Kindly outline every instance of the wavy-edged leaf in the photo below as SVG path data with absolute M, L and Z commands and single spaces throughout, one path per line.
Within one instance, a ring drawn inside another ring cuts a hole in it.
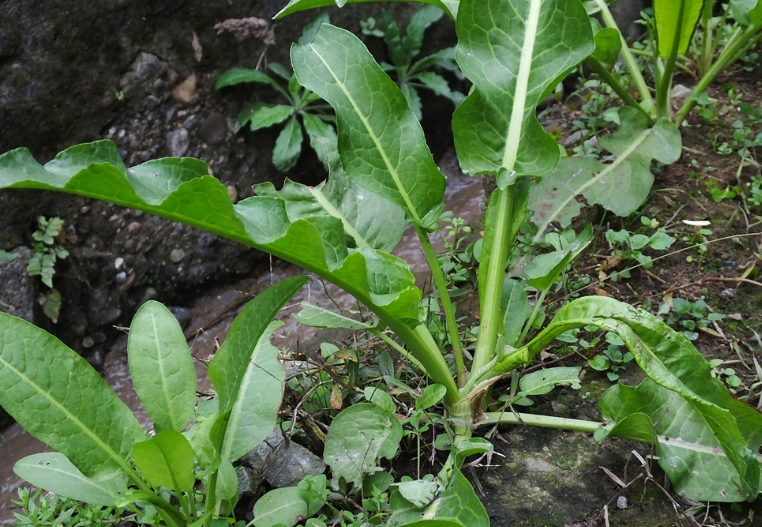
M 443 10 L 434 5 L 426 5 L 417 10 L 411 17 L 409 22 L 405 30 L 405 36 L 402 45 L 404 52 L 404 62 L 397 64 L 400 65 L 410 63 L 420 52 L 423 42 L 425 31 L 433 24 L 442 18 Z
M 249 114 L 248 121 L 250 121 L 250 130 L 255 131 L 281 123 L 293 115 L 295 111 L 294 106 L 280 105 L 262 106 Z
M 642 112 L 630 107 L 620 108 L 621 127 L 613 134 L 600 139 L 601 146 L 616 156 L 616 160 L 607 165 L 590 156 L 567 158 L 561 161 L 556 171 L 530 189 L 529 209 L 533 211 L 532 221 L 538 226 L 538 231 L 542 233 L 552 221 L 557 221 L 564 227 L 568 226 L 573 218 L 580 214 L 582 204 L 575 199 L 580 194 L 591 204 L 599 204 L 618 215 L 627 216 L 636 210 L 647 198 L 654 180 L 650 167 L 652 158 L 669 165 L 681 156 L 682 141 L 680 133 L 674 124 L 665 119 L 659 119 L 653 127 L 649 129 L 647 118 Z
M 276 139 L 275 145 L 273 149 L 272 161 L 278 170 L 287 171 L 292 168 L 297 162 L 301 153 L 303 138 L 302 129 L 296 117 L 292 115 L 281 132 Z
M 587 14 L 580 3 L 561 0 L 461 0 L 456 27 L 459 40 L 456 58 L 464 74 L 475 84 L 472 92 L 455 112 L 453 119 L 455 143 L 462 169 L 469 174 L 507 175 L 508 179 L 501 187 L 511 183 L 510 178 L 519 175 L 545 176 L 553 172 L 558 162 L 559 150 L 553 138 L 543 131 L 535 115 L 536 107 L 546 89 L 557 80 L 559 72 L 567 71 L 590 54 L 594 49 L 592 32 Z
M 249 367 L 252 361 L 260 357 L 255 357 L 256 352 L 267 353 L 266 345 L 258 348 L 260 340 L 281 308 L 303 287 L 307 280 L 304 275 L 280 281 L 257 295 L 252 301 L 248 303 L 234 321 L 224 343 L 216 353 L 208 368 L 209 378 L 218 394 L 220 413 L 223 414 L 233 409 L 241 391 L 244 381 L 250 381 L 252 373 Z M 277 396 L 278 400 L 275 409 L 279 406 L 281 389 L 278 389 Z M 271 360 L 261 367 L 272 367 Z M 271 428 L 265 431 L 263 438 L 270 432 Z
M 340 7 L 347 3 L 355 3 L 373 1 L 373 0 L 335 0 L 290 0 L 288 4 L 279 12 L 273 18 L 280 18 L 290 14 L 305 10 L 314 8 L 338 5 Z M 459 0 L 387 0 L 393 2 L 416 1 L 433 5 L 441 9 L 454 20 L 457 16 Z
M 436 166 L 426 144 L 422 129 L 397 85 L 383 71 L 359 39 L 350 32 L 325 24 L 308 46 L 292 46 L 292 61 L 295 73 L 302 85 L 318 94 L 333 106 L 336 113 L 341 162 L 347 174 L 355 183 L 402 207 L 411 220 L 422 226 L 427 214 L 441 205 L 446 181 Z
M 592 324 L 618 334 L 635 358 L 638 364 L 653 382 L 681 397 L 700 417 L 736 471 L 746 499 L 756 498 L 760 483 L 760 465 L 755 455 L 762 441 L 762 413 L 732 396 L 720 381 L 712 377 L 710 365 L 686 338 L 649 313 L 609 298 L 599 297 L 584 297 L 568 304 L 560 309 L 549 326 L 530 345 L 534 351 L 566 329 Z M 680 478 L 691 478 L 692 473 L 682 473 Z M 648 412 L 644 407 L 640 412 Z
M 95 479 L 106 479 L 121 471 L 131 472 L 127 459 L 132 445 L 144 438 L 144 432 L 130 410 L 117 396 L 94 369 L 79 355 L 50 334 L 25 321 L 0 312 L 0 405 L 33 436 L 67 457 L 85 476 Z
M 169 429 L 163 431 L 146 441 L 136 443 L 133 448 L 133 456 L 135 464 L 148 482 L 155 487 L 161 486 L 181 492 L 190 492 L 195 482 L 194 470 L 194 452 L 187 438 L 177 431 Z
M 660 386 L 651 380 L 647 379 L 635 387 L 617 385 L 606 391 L 599 402 L 601 413 L 610 425 L 597 429 L 595 436 L 599 441 L 610 435 L 633 439 L 648 443 L 654 442 L 660 466 L 665 470 L 678 494 L 697 501 L 728 502 L 745 501 L 738 472 L 723 451 L 704 418 L 688 401 L 677 394 Z
M 275 330 L 283 326 L 283 322 L 277 321 L 271 323 L 259 338 L 249 358 L 229 419 L 222 447 L 221 455 L 232 462 L 237 460 L 260 444 L 277 424 L 277 415 L 282 400 L 285 371 L 283 364 L 278 360 L 278 349 L 270 343 L 270 337 Z
M 160 303 L 153 301 L 144 303 L 134 316 L 130 329 L 127 347 L 130 371 L 136 391 L 153 423 L 156 432 L 168 429 L 181 430 L 185 428 L 194 413 L 196 394 L 196 373 L 184 335 L 174 315 Z
M 351 329 L 359 331 L 373 329 L 374 325 L 349 318 L 329 310 L 312 305 L 303 301 L 301 311 L 291 317 L 302 325 L 311 327 L 324 328 L 340 328 Z
M 332 469 L 335 480 L 342 478 L 347 482 L 359 486 L 365 473 L 374 471 L 379 458 L 391 459 L 396 455 L 402 435 L 402 427 L 398 419 L 376 404 L 368 403 L 360 403 L 349 407 L 335 417 L 325 441 L 324 460 Z
M 653 6 L 657 32 L 659 57 L 667 58 L 673 54 L 677 55 L 684 54 L 687 50 L 700 16 L 704 0 L 654 0 Z
M 437 73 L 427 71 L 417 74 L 414 78 L 436 94 L 448 98 L 457 108 L 465 99 L 465 95 L 457 91 L 451 90 L 446 79 Z
M 232 205 L 226 187 L 208 174 L 205 162 L 189 158 L 169 158 L 151 161 L 126 170 L 112 141 L 99 141 L 67 149 L 43 167 L 36 162 L 27 149 L 16 149 L 0 156 L 0 188 L 36 188 L 64 191 L 110 201 L 188 224 L 265 251 L 320 275 L 347 291 L 377 313 L 395 313 L 395 318 L 414 327 L 418 322 L 421 293 L 414 285 L 414 278 L 406 263 L 396 257 L 373 250 L 353 249 L 346 246 L 346 235 L 340 221 L 288 218 L 286 200 L 279 196 L 256 196 Z
M 118 475 L 108 479 L 96 481 L 85 476 L 62 454 L 57 452 L 46 452 L 25 457 L 14 464 L 13 471 L 21 478 L 30 484 L 48 491 L 60 496 L 95 505 L 104 506 L 114 506 L 128 490 L 122 475 Z

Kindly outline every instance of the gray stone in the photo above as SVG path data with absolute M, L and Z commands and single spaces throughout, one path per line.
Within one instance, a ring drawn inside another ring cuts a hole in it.
M 262 476 L 258 477 L 250 468 L 243 466 L 236 467 L 236 471 L 238 478 L 238 495 L 243 498 L 252 497 L 256 494 L 259 486 L 263 480 Z
M 218 112 L 212 112 L 201 124 L 196 132 L 199 138 L 208 144 L 213 145 L 221 143 L 226 137 L 228 130 L 227 118 Z
M 0 311 L 14 315 L 30 322 L 34 322 L 34 304 L 36 296 L 36 282 L 26 274 L 26 264 L 33 252 L 27 247 L 18 247 L 8 252 L 18 254 L 18 258 L 13 260 L 0 262 Z
M 275 488 L 280 488 L 295 485 L 307 475 L 319 475 L 325 472 L 326 466 L 320 458 L 302 446 L 291 441 L 287 441 L 280 430 L 276 427 L 261 444 L 241 458 L 242 464 L 250 468 L 257 474 L 263 474 L 266 481 Z
M 192 318 L 192 314 L 190 310 L 186 308 L 182 307 L 175 306 L 171 306 L 167 308 L 175 317 L 180 325 L 183 329 L 187 328 Z
M 184 156 L 188 149 L 190 144 L 189 135 L 187 129 L 181 128 L 167 133 L 166 138 L 166 145 L 172 157 L 180 157 Z

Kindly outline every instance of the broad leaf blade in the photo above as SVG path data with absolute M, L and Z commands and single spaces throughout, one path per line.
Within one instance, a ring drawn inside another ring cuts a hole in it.
M 621 127 L 613 134 L 600 140 L 601 145 L 616 156 L 615 161 L 607 165 L 591 157 L 573 157 L 562 160 L 555 172 L 532 187 L 530 194 L 529 209 L 534 212 L 532 220 L 538 227 L 538 232 L 543 232 L 552 221 L 559 221 L 564 228 L 581 212 L 581 205 L 575 198 L 579 195 L 584 196 L 590 204 L 599 204 L 618 215 L 627 216 L 637 209 L 648 197 L 654 178 L 650 170 L 651 161 L 655 159 L 666 164 L 674 163 L 681 154 L 682 142 L 679 130 L 667 119 L 659 119 L 653 128 L 648 128 L 647 118 L 635 108 L 625 107 L 620 110 Z
M 281 11 L 276 14 L 275 19 L 280 18 L 290 14 L 309 9 L 328 6 L 341 5 L 344 3 L 355 3 L 372 1 L 374 0 L 346 0 L 340 4 L 340 0 L 291 0 Z M 457 15 L 459 0 L 411 0 L 433 5 L 441 9 L 455 20 Z M 393 2 L 412 1 L 410 0 L 387 0 Z
M 487 512 L 468 481 L 456 467 L 451 475 L 447 484 L 441 494 L 435 514 L 435 519 L 453 521 L 469 527 L 489 527 L 490 523 Z
M 282 171 L 286 171 L 292 168 L 297 162 L 301 153 L 303 139 L 303 135 L 301 127 L 295 116 L 292 116 L 277 138 L 273 151 L 272 160 L 277 169 Z
M 290 527 L 317 513 L 322 506 L 321 502 L 315 502 L 311 510 L 308 505 L 300 496 L 299 487 L 286 487 L 269 491 L 256 502 L 252 511 L 254 515 L 253 526 L 258 527 L 274 527 L 279 526 Z
M 108 479 L 96 481 L 85 476 L 62 454 L 55 452 L 48 452 L 28 456 L 15 463 L 13 469 L 16 474 L 30 484 L 39 488 L 43 488 L 60 496 L 95 505 L 104 506 L 114 506 L 119 499 L 127 492 L 127 487 L 121 475 Z
M 148 482 L 155 487 L 161 486 L 181 492 L 190 492 L 193 488 L 195 480 L 193 469 L 194 465 L 194 452 L 186 437 L 174 430 L 166 430 L 145 441 L 136 443 L 133 448 L 133 456 L 135 464 Z
M 559 158 L 558 148 L 552 137 L 543 131 L 534 113 L 541 96 L 558 75 L 581 61 L 593 51 L 593 36 L 587 14 L 579 2 L 556 0 L 541 1 L 491 0 L 461 0 L 456 28 L 459 40 L 456 58 L 464 73 L 474 84 L 472 92 L 455 112 L 453 120 L 455 143 L 462 169 L 468 174 L 502 174 L 546 176 L 554 170 Z
M 396 84 L 381 69 L 359 39 L 349 32 L 329 25 L 323 25 L 313 41 L 309 45 L 292 47 L 292 61 L 295 73 L 301 84 L 318 94 L 333 106 L 336 112 L 341 162 L 348 176 L 359 185 L 402 207 L 413 221 L 421 225 L 425 216 L 442 203 L 445 181 L 435 164 L 428 149 L 421 127 Z
M 342 478 L 348 483 L 353 483 L 357 488 L 362 482 L 362 478 L 365 473 L 374 471 L 378 459 L 383 457 L 390 459 L 396 455 L 402 435 L 402 428 L 399 420 L 376 404 L 368 403 L 360 403 L 347 408 L 336 416 L 326 437 L 324 455 L 325 462 L 331 466 L 335 480 Z
M 130 371 L 136 391 L 153 422 L 156 432 L 171 429 L 179 431 L 184 429 L 193 415 L 196 396 L 196 375 L 191 356 L 183 333 L 175 317 L 168 309 L 158 302 L 148 301 L 138 310 L 131 325 L 128 341 L 128 355 Z
M 299 276 L 281 281 L 262 292 L 246 305 L 233 323 L 224 343 L 216 353 L 209 366 L 208 375 L 218 395 L 219 401 L 220 413 L 224 414 L 232 409 L 240 392 L 251 359 L 263 334 L 282 307 L 303 287 L 307 280 L 306 276 Z
M 522 395 L 527 396 L 541 395 L 551 392 L 556 386 L 567 384 L 571 385 L 575 389 L 580 389 L 580 383 L 579 374 L 582 367 L 556 367 L 536 371 L 522 377 L 519 384 Z
M 277 424 L 277 415 L 282 400 L 285 371 L 283 365 L 278 359 L 278 350 L 270 342 L 270 337 L 275 330 L 283 326 L 283 322 L 277 321 L 271 323 L 259 339 L 250 357 L 233 406 L 222 446 L 222 456 L 232 462 L 237 460 L 262 442 Z
M 145 437 L 143 431 L 129 409 L 85 360 L 54 337 L 29 323 L 0 312 L 0 405 L 32 435 L 67 457 L 85 476 L 95 479 L 105 479 L 120 471 L 131 470 L 126 460 L 133 444 Z
M 659 57 L 666 58 L 674 53 L 678 55 L 686 52 L 700 16 L 704 0 L 654 0 L 654 15 L 656 23 Z

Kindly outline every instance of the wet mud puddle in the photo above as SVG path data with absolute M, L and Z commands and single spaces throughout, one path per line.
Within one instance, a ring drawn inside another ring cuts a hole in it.
M 274 261 L 269 270 L 229 286 L 218 288 L 197 299 L 191 308 L 192 318 L 185 333 L 193 356 L 202 360 L 212 354 L 215 342 L 222 342 L 239 310 L 247 301 L 274 282 L 303 273 L 301 269 L 286 263 Z M 17 489 L 24 483 L 11 471 L 14 463 L 25 456 L 45 451 L 47 447 L 24 431 L 17 423 L 2 432 L 0 440 L 0 525 L 9 525 L 14 521 L 13 513 L 21 510 L 10 501 L 18 498 Z M 315 329 L 297 326 L 290 316 L 300 310 L 299 304 L 304 301 L 326 308 L 334 308 L 334 302 L 344 309 L 353 309 L 356 304 L 354 298 L 331 284 L 327 284 L 324 292 L 321 282 L 316 279 L 308 284 L 278 316 L 286 324 L 272 336 L 277 347 L 295 349 L 299 342 L 304 342 L 315 336 Z M 481 180 L 464 175 L 459 171 L 456 156 L 452 152 L 445 155 L 438 165 L 448 179 L 445 199 L 447 209 L 470 224 L 483 214 L 482 207 L 483 193 Z M 150 422 L 132 386 L 125 350 L 109 352 L 104 362 L 103 375 L 105 380 L 131 409 L 141 423 L 147 427 Z M 410 263 L 411 271 L 423 280 L 427 279 L 427 265 L 413 228 L 407 230 L 393 253 Z M 200 391 L 209 386 L 204 367 L 196 360 Z M 442 240 L 435 234 L 433 240 L 436 250 L 443 250 Z

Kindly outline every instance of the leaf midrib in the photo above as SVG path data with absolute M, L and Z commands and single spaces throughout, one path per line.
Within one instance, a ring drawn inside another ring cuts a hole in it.
M 403 185 L 396 169 L 392 164 L 381 142 L 365 116 L 361 112 L 359 106 L 344 84 L 339 78 L 314 45 L 310 44 L 311 49 L 320 60 L 334 79 L 335 83 L 343 92 L 352 106 L 355 112 L 365 127 L 369 135 L 381 157 L 399 192 L 406 204 L 415 222 L 421 224 L 421 219 L 406 190 Z
M 131 473 L 131 468 L 123 458 L 119 455 L 107 444 L 80 420 L 47 392 L 3 358 L 0 355 L 0 363 L 16 375 L 46 399 L 72 422 L 81 429 L 83 433 L 91 439 L 127 473 Z

